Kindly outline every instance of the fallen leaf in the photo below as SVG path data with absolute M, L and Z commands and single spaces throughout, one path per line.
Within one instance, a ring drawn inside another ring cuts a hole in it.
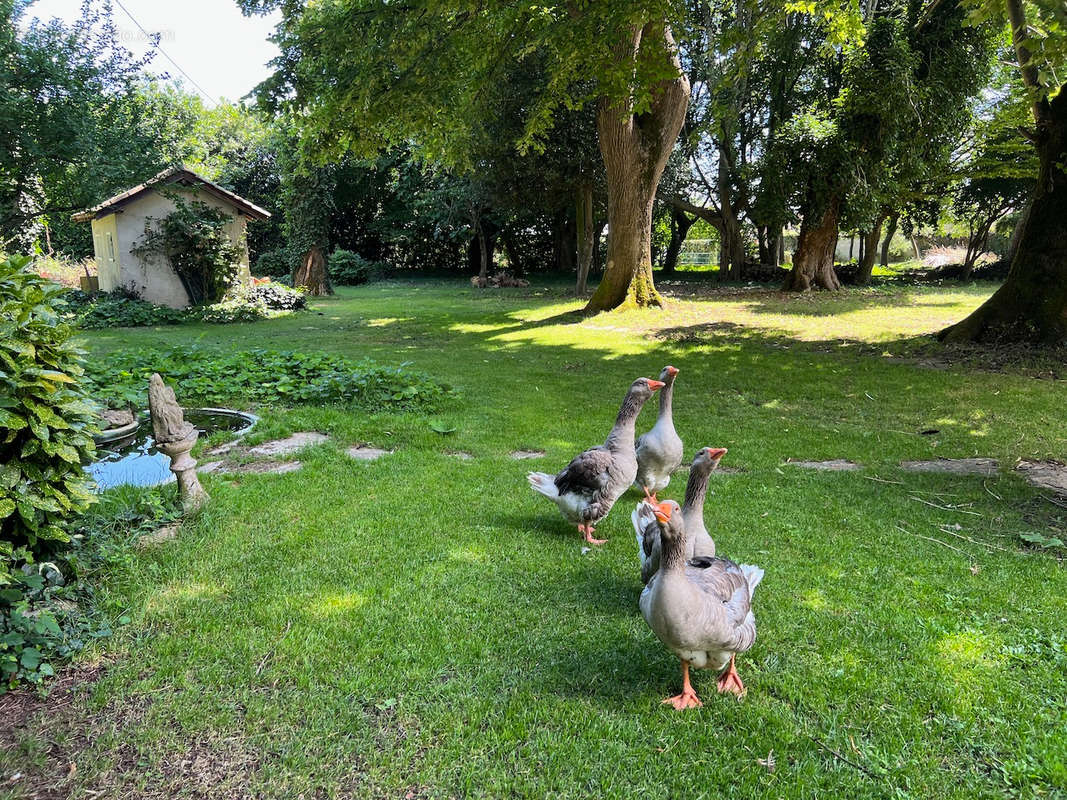
M 768 772 L 773 773 L 776 767 L 776 760 L 772 749 L 768 753 L 767 757 L 764 759 L 757 758 L 757 763 L 766 768 Z

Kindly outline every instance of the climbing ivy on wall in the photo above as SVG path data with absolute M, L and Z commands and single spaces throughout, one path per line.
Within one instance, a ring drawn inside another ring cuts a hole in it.
M 160 220 L 146 219 L 144 238 L 131 250 L 143 258 L 163 257 L 170 263 L 183 285 L 193 306 L 218 302 L 235 282 L 243 249 L 231 241 L 225 229 L 229 219 L 224 213 L 201 201 L 174 197 L 175 210 Z

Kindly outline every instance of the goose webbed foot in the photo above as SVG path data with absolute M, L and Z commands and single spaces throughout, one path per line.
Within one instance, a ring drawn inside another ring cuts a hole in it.
M 594 545 L 602 545 L 606 543 L 607 539 L 597 539 L 593 537 L 594 530 L 592 525 L 586 525 L 578 524 L 578 530 L 580 534 L 582 534 L 584 540 L 588 543 Z
M 649 503 L 654 506 L 658 505 L 659 503 L 657 496 L 657 492 L 650 492 L 648 486 L 642 486 L 645 497 L 645 501 Z
M 739 698 L 745 696 L 747 690 L 736 670 L 735 663 L 735 657 L 732 654 L 728 667 L 720 676 L 718 680 L 717 686 L 719 693 L 733 693 Z
M 683 685 L 683 691 L 678 695 L 663 700 L 661 704 L 670 704 L 677 710 L 682 710 L 690 708 L 702 707 L 703 703 L 698 698 L 689 680 L 689 665 L 687 661 L 682 661 Z

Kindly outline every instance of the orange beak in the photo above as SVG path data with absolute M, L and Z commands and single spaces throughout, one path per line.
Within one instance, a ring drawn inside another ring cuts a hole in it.
M 668 373 L 671 377 L 675 377 L 678 374 L 679 370 L 672 366 L 666 366 L 665 368 Z
M 657 519 L 662 523 L 666 523 L 670 520 L 671 510 L 669 504 L 665 502 L 653 507 L 655 508 L 654 513 Z
M 721 459 L 728 451 L 726 448 L 710 448 L 711 447 L 704 449 L 710 459 L 715 460 Z
M 660 381 L 651 379 L 647 379 L 649 386 L 652 391 L 656 391 L 665 386 L 665 383 Z

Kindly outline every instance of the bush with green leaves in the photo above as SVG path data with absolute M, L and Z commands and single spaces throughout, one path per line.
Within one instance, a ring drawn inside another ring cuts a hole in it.
M 248 299 L 255 303 L 264 305 L 267 309 L 279 311 L 292 311 L 305 309 L 307 305 L 306 295 L 301 290 L 292 288 L 275 282 L 256 284 L 248 291 Z
M 111 573 L 133 564 L 136 540 L 181 516 L 176 495 L 159 489 L 124 486 L 109 492 L 81 518 L 72 530 L 71 541 L 67 548 L 46 564 L 36 564 L 26 573 L 23 597 L 0 614 L 0 694 L 20 681 L 36 684 L 55 673 L 55 667 L 67 661 L 91 642 L 110 636 L 115 626 L 129 622 L 121 607 L 108 607 L 103 596 L 96 592 L 99 575 L 105 571 Z
M 187 315 L 185 311 L 155 304 L 129 296 L 123 292 L 89 294 L 75 289 L 63 298 L 72 323 L 81 329 L 103 329 L 107 328 L 151 326 L 180 324 L 187 321 Z
M 228 236 L 226 228 L 230 221 L 226 214 L 202 201 L 189 199 L 174 195 L 175 209 L 152 226 L 154 219 L 146 219 L 143 239 L 130 251 L 144 258 L 165 258 L 177 275 L 193 305 L 209 304 L 219 302 L 235 283 L 243 251 Z
M 382 273 L 385 269 L 385 265 L 379 262 L 366 259 L 358 254 L 350 251 L 338 248 L 331 253 L 328 260 L 328 268 L 331 281 L 337 285 L 360 285 L 368 282 Z
M 181 401 L 191 403 L 248 407 L 253 404 L 314 405 L 328 404 L 379 410 L 432 410 L 450 393 L 450 388 L 405 366 L 386 367 L 367 360 L 352 362 L 336 355 L 267 350 L 226 351 L 194 346 L 178 346 L 163 350 L 139 349 L 117 351 L 92 361 L 87 367 L 87 377 L 96 400 L 113 408 L 145 407 L 148 377 L 158 371 L 167 382 L 181 387 Z
M 254 274 L 258 276 L 264 276 L 277 278 L 291 276 L 294 269 L 297 264 L 297 258 L 289 247 L 283 247 L 263 252 L 256 258 Z
M 47 620 L 26 621 L 19 609 L 27 593 L 38 589 L 48 561 L 70 542 L 69 528 L 73 520 L 92 503 L 87 477 L 80 467 L 93 456 L 94 413 L 86 395 L 81 355 L 70 339 L 71 329 L 60 320 L 60 299 L 65 289 L 31 271 L 29 258 L 0 255 L 0 481 L 0 620 L 0 680 L 10 683 L 24 670 L 36 671 L 37 657 L 32 650 L 15 653 L 18 643 L 50 632 Z

